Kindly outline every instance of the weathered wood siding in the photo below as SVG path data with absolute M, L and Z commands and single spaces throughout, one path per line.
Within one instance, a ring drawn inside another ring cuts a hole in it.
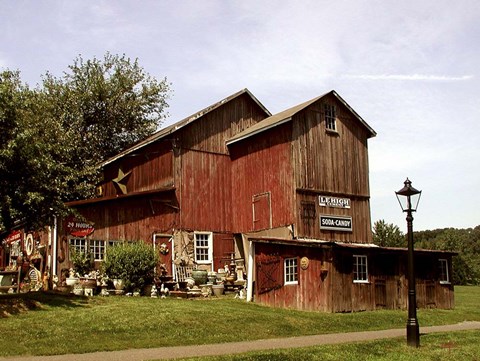
M 262 229 L 265 225 L 272 228 L 293 224 L 294 202 L 293 176 L 291 162 L 291 124 L 286 123 L 271 130 L 249 138 L 239 143 L 235 143 L 230 146 L 231 157 L 233 161 L 232 168 L 232 184 L 233 228 L 238 232 L 245 232 Z M 271 211 L 271 221 L 265 219 L 265 207 L 261 208 L 262 218 L 254 220 L 254 201 L 262 202 L 262 195 L 268 194 Z
M 137 240 L 142 240 L 146 242 L 151 242 L 154 233 L 160 233 L 173 234 L 172 230 L 177 228 L 179 216 L 176 209 L 170 206 L 178 204 L 173 191 L 151 195 L 147 197 L 137 197 L 101 203 L 96 206 L 78 207 L 78 211 L 88 220 L 94 224 L 95 232 L 90 238 L 101 240 L 124 240 L 128 241 Z
M 332 285 L 328 276 L 328 272 L 330 265 L 331 252 L 327 249 L 314 248 L 294 246 L 286 246 L 272 245 L 261 243 L 255 243 L 255 257 L 262 257 L 262 255 L 277 255 L 279 258 L 279 265 L 280 269 L 276 276 L 281 279 L 274 280 L 282 286 L 267 292 L 260 293 L 258 289 L 255 290 L 255 301 L 259 303 L 275 307 L 328 312 L 331 308 L 331 297 L 330 290 Z M 298 271 L 299 279 L 298 284 L 284 285 L 284 258 L 297 257 L 299 266 Z M 308 268 L 304 271 L 300 266 L 300 259 L 306 256 L 309 260 Z M 259 277 L 263 277 L 260 270 L 256 270 L 257 283 Z M 271 274 L 265 276 L 271 278 Z
M 406 270 L 406 252 L 388 252 L 372 249 L 332 248 L 255 243 L 255 257 L 264 257 L 264 255 L 274 255 L 280 259 L 281 268 L 285 258 L 297 257 L 299 265 L 299 281 L 297 285 L 284 285 L 283 267 L 278 280 L 280 285 L 266 292 L 255 288 L 255 300 L 260 303 L 276 307 L 290 308 L 330 312 L 342 312 L 363 311 L 381 309 L 406 309 L 408 298 L 408 283 L 405 278 Z M 454 307 L 453 284 L 439 284 L 437 269 L 438 257 L 447 258 L 451 266 L 451 256 L 440 255 L 436 253 L 416 254 L 416 264 L 426 265 L 417 270 L 416 288 L 417 292 L 417 305 L 421 308 L 435 308 L 450 309 Z M 353 257 L 356 254 L 368 256 L 368 283 L 354 283 L 353 278 Z M 299 260 L 306 256 L 309 260 L 309 267 L 305 270 L 301 269 Z M 261 279 L 262 275 L 257 266 L 256 283 L 262 284 Z
M 331 241 L 337 241 L 355 243 L 372 243 L 372 239 L 369 198 L 340 194 L 335 194 L 335 196 L 342 197 L 348 197 L 351 201 L 351 205 L 350 209 L 341 208 L 325 207 L 320 206 L 319 201 L 319 195 L 331 195 L 327 192 L 309 191 L 297 191 L 296 203 L 297 217 L 296 229 L 298 237 L 303 237 Z M 333 231 L 320 229 L 320 215 L 348 216 L 352 217 L 352 232 Z
M 234 243 L 234 239 L 233 234 L 229 233 L 214 233 L 213 238 L 213 270 L 216 272 L 220 268 L 224 268 L 224 266 L 230 264 L 230 260 L 231 254 L 235 252 Z
M 293 161 L 295 184 L 297 191 L 296 203 L 298 236 L 361 243 L 370 243 L 372 238 L 369 199 L 369 174 L 367 141 L 369 132 L 354 116 L 350 111 L 333 96 L 326 96 L 295 115 L 292 120 L 293 128 Z M 321 231 L 318 222 L 318 216 L 315 225 L 306 224 L 302 219 L 302 202 L 311 202 L 315 202 L 317 214 L 344 215 L 353 217 L 353 232 L 349 233 L 341 232 Z M 350 198 L 352 204 L 350 209 L 320 209 L 316 198 L 319 194 Z M 336 126 L 337 132 L 326 130 L 323 111 L 325 103 L 336 105 L 337 117 Z
M 107 166 L 104 172 L 104 180 L 100 184 L 103 190 L 103 196 L 108 197 L 122 194 L 112 180 L 118 177 L 120 168 L 124 174 L 131 172 L 125 179 L 125 183 L 128 193 L 154 190 L 168 186 L 174 185 L 173 160 L 173 155 L 172 144 L 170 140 L 163 140 L 147 146 L 137 153 L 131 154 Z
M 408 282 L 406 278 L 407 269 L 407 253 L 402 251 L 392 252 L 378 251 L 374 249 L 367 250 L 357 249 L 344 249 L 335 251 L 335 266 L 332 270 L 332 280 L 333 312 L 344 312 L 383 309 L 406 309 L 408 304 Z M 440 284 L 437 273 L 439 254 L 435 253 L 425 252 L 415 254 L 416 276 L 417 306 L 421 308 L 435 308 L 450 309 L 454 307 L 453 284 Z M 353 283 L 353 254 L 367 255 L 369 272 L 368 283 Z M 441 258 L 447 258 L 451 266 L 451 256 L 442 255 Z
M 230 137 L 266 117 L 264 110 L 245 93 L 212 110 L 206 110 L 190 123 L 171 134 L 124 157 L 107 166 L 104 170 L 104 179 L 101 183 L 102 197 L 112 197 L 123 194 L 113 180 L 119 176 L 119 168 L 125 174 L 130 173 L 122 182 L 126 187 L 127 195 L 133 193 L 160 190 L 166 187 L 176 186 L 175 194 L 170 196 L 171 205 L 164 210 L 153 213 L 152 209 L 163 204 L 156 201 L 159 196 L 153 193 L 141 198 L 131 197 L 122 200 L 87 204 L 79 207 L 88 220 L 95 223 L 95 238 L 100 239 L 126 239 L 130 240 L 151 238 L 151 232 L 182 227 L 193 230 L 216 231 L 231 231 L 231 179 L 231 167 L 225 142 Z M 177 205 L 177 209 L 170 207 Z
M 181 220 L 180 225 L 182 229 L 190 229 L 200 231 L 208 231 L 223 232 L 232 231 L 232 226 L 231 221 L 232 217 L 231 196 L 231 163 L 229 157 L 225 155 L 193 150 L 182 150 L 177 160 L 180 168 L 179 197 L 181 213 Z
M 302 189 L 315 189 L 335 193 L 360 195 L 369 196 L 368 161 L 367 142 L 368 132 L 351 113 L 351 112 L 332 96 L 327 96 L 314 103 L 303 111 L 296 114 L 293 119 L 294 159 L 296 187 Z M 337 111 L 336 133 L 326 130 L 325 126 L 323 108 L 324 103 L 335 104 Z
M 179 141 L 179 146 L 185 149 L 191 149 L 216 153 L 228 154 L 228 150 L 225 141 L 254 124 L 266 118 L 267 114 L 246 94 L 244 94 L 207 113 L 194 122 L 176 132 L 176 136 Z

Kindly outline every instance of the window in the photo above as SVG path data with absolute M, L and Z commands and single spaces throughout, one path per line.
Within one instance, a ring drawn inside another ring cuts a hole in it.
M 94 257 L 95 262 L 96 261 L 100 261 L 104 260 L 105 256 L 105 241 L 101 240 L 90 240 L 90 250 Z
M 213 258 L 212 233 L 195 233 L 195 241 L 194 245 L 195 251 L 195 259 L 196 263 L 201 264 L 211 264 Z
M 367 256 L 363 255 L 354 255 L 353 258 L 354 263 L 353 266 L 354 267 L 353 271 L 354 277 L 353 276 L 353 281 L 357 283 L 367 283 L 368 281 L 368 273 Z
M 326 104 L 324 104 L 324 111 L 326 130 L 336 131 L 336 110 L 334 105 Z
M 73 238 L 69 239 L 69 245 L 77 252 L 85 252 L 87 248 L 87 240 L 84 238 Z
M 288 258 L 284 260 L 284 266 L 285 284 L 298 284 L 298 263 L 297 258 Z
M 448 265 L 448 260 L 446 259 L 439 259 L 439 280 L 441 284 L 449 284 L 450 282 L 449 278 Z

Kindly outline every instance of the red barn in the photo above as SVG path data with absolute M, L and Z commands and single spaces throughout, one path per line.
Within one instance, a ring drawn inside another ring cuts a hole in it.
M 247 299 L 274 306 L 337 312 L 391 308 L 406 308 L 407 292 L 405 274 L 407 250 L 378 247 L 372 244 L 367 140 L 377 134 L 334 90 L 330 92 L 272 116 L 249 91 L 245 89 L 185 119 L 162 130 L 105 162 L 102 166 L 104 178 L 98 186 L 98 197 L 70 203 L 88 220 L 83 225 L 71 219 L 60 225 L 59 259 L 58 270 L 68 268 L 68 245 L 91 248 L 98 262 L 102 261 L 108 248 L 119 241 L 145 241 L 170 250 L 161 260 L 173 274 L 173 264 L 180 259 L 212 271 L 224 267 L 233 253 L 239 267 L 248 268 Z M 417 288 L 418 306 L 453 308 L 453 287 L 449 280 L 452 253 L 416 251 L 419 265 Z

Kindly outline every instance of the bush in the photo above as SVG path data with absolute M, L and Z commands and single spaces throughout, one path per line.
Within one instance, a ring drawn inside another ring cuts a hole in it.
M 125 283 L 126 290 L 142 289 L 143 286 L 153 282 L 154 274 L 154 269 L 158 261 L 158 258 L 154 251 L 153 247 L 141 242 L 127 243 L 121 246 L 109 247 L 103 265 L 103 272 L 111 279 L 122 279 Z
M 70 261 L 72 262 L 74 270 L 81 277 L 83 277 L 91 272 L 94 268 L 94 266 L 91 252 L 87 251 L 88 250 L 83 251 L 79 251 L 74 248 L 76 247 L 70 247 Z

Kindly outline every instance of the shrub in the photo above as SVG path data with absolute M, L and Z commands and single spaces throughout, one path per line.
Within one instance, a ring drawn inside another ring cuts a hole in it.
M 90 273 L 94 268 L 92 256 L 91 252 L 87 251 L 80 251 L 71 246 L 70 251 L 70 261 L 72 262 L 74 270 L 81 277 L 82 277 Z
M 153 247 L 141 242 L 127 243 L 122 245 L 109 248 L 103 263 L 103 272 L 111 279 L 123 279 L 127 290 L 141 289 L 143 286 L 153 282 L 154 274 L 154 269 L 157 263 L 158 258 L 154 251 Z

